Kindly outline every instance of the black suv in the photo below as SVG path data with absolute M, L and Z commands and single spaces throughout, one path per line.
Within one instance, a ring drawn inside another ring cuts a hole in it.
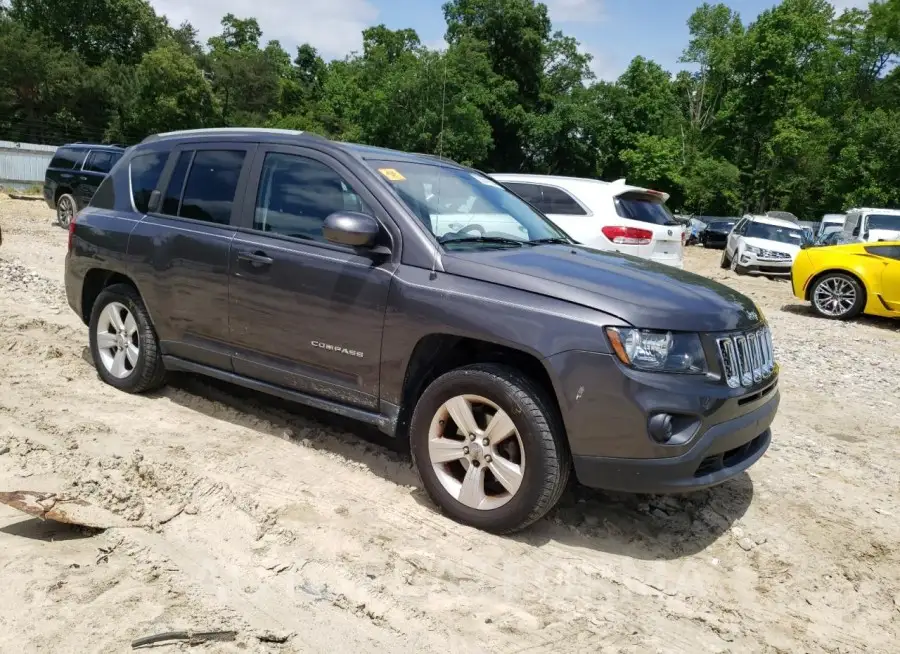
M 335 142 L 300 132 L 232 128 L 156 134 L 129 150 L 71 226 L 65 276 L 69 304 L 89 327 L 90 351 L 101 379 L 131 394 L 163 385 L 166 370 L 199 373 L 354 418 L 408 441 L 423 484 L 434 501 L 455 520 L 496 532 L 512 532 L 537 520 L 556 504 L 573 470 L 580 483 L 605 489 L 654 493 L 687 491 L 716 485 L 746 470 L 766 452 L 779 399 L 771 335 L 764 317 L 750 299 L 709 279 L 644 260 L 579 246 L 530 205 L 482 173 L 436 157 Z
M 46 171 L 43 195 L 49 207 L 57 212 L 57 222 L 62 226 L 67 226 L 76 213 L 87 206 L 100 184 L 115 164 L 122 156 L 125 150 L 119 146 L 76 143 L 62 146 L 58 148 Z

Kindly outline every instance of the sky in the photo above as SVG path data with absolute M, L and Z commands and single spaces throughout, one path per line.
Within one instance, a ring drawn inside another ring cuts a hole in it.
M 441 7 L 443 0 L 149 0 L 158 12 L 168 16 L 173 27 L 187 19 L 197 28 L 203 41 L 220 32 L 220 17 L 230 12 L 241 18 L 255 17 L 259 22 L 264 40 L 277 39 L 292 54 L 297 46 L 308 41 L 327 59 L 340 58 L 361 48 L 361 31 L 367 27 L 383 23 L 391 29 L 414 28 L 425 45 L 442 47 L 445 25 Z M 679 68 L 678 59 L 689 38 L 686 21 L 702 0 L 544 0 L 555 28 L 578 40 L 584 50 L 593 56 L 592 68 L 599 79 L 614 80 L 637 54 L 652 59 L 674 74 Z M 725 0 L 746 22 L 752 21 L 760 12 L 777 4 L 779 0 Z M 868 6 L 868 0 L 831 0 L 837 10 Z

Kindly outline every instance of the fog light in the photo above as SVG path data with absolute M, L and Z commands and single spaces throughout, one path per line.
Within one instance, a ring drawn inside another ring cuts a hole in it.
M 652 438 L 659 443 L 664 444 L 671 440 L 674 432 L 673 427 L 673 420 L 671 415 L 663 413 L 655 415 L 650 419 L 648 429 Z

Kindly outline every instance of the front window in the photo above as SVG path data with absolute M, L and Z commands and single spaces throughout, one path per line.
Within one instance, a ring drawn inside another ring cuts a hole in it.
M 750 222 L 746 229 L 745 236 L 749 238 L 756 238 L 794 245 L 800 245 L 807 241 L 804 231 L 800 228 L 791 228 L 758 222 Z
M 416 162 L 376 160 L 368 159 L 367 164 L 386 179 L 409 209 L 444 246 L 449 248 L 520 247 L 530 242 L 559 240 L 571 242 L 567 236 L 517 196 L 482 174 L 444 165 Z
M 868 230 L 881 230 L 900 231 L 900 215 L 878 214 L 870 214 L 868 217 Z

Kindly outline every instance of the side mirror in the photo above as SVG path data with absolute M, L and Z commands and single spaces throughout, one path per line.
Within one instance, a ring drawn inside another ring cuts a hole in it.
M 376 238 L 380 230 L 380 225 L 374 218 L 366 214 L 354 212 L 335 212 L 327 217 L 323 225 L 323 234 L 328 241 L 347 246 L 369 248 L 374 246 Z
M 158 212 L 160 208 L 161 198 L 161 192 L 158 190 L 153 190 L 150 196 L 148 203 L 148 213 L 154 213 Z

